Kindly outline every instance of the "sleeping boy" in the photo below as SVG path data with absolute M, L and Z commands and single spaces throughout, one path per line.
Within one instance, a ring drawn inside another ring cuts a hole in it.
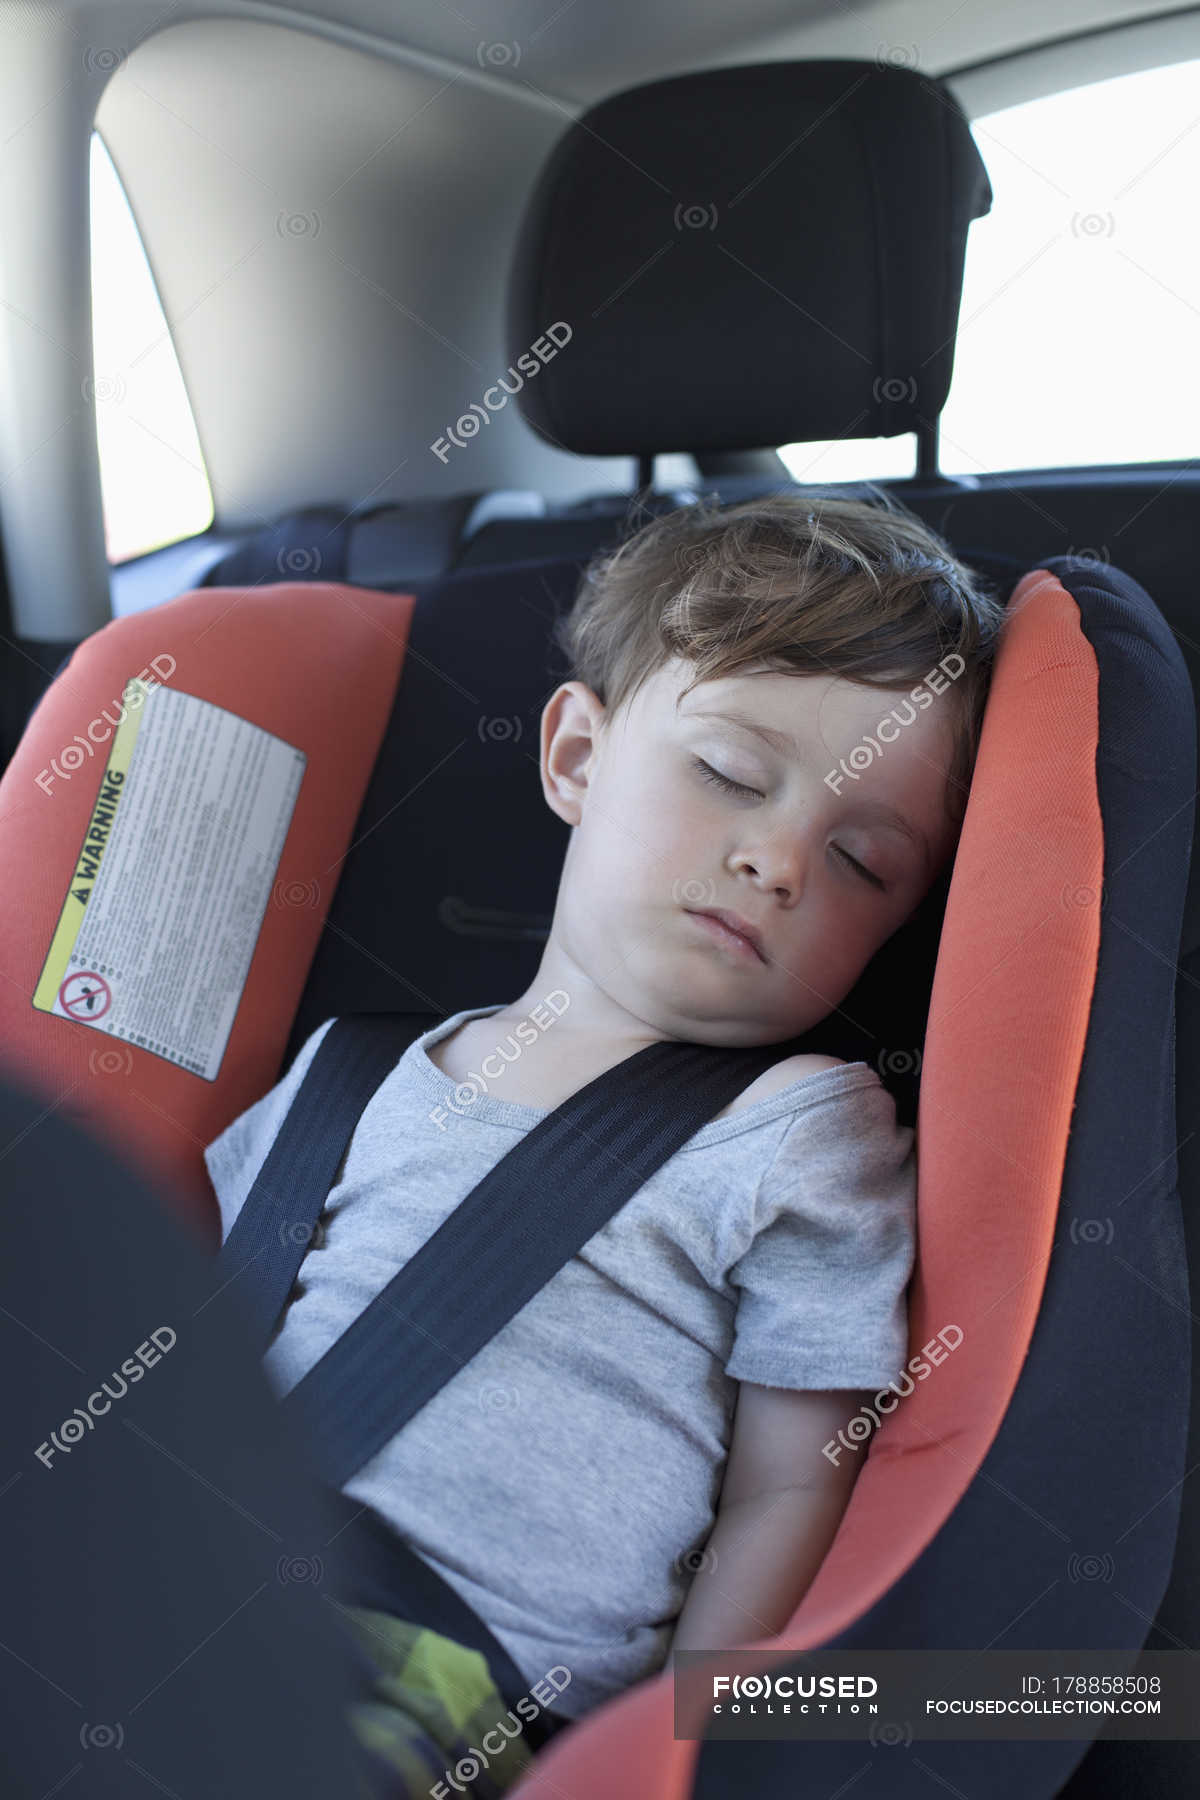
M 572 668 L 542 709 L 539 765 L 546 804 L 572 828 L 541 967 L 522 995 L 457 1012 L 411 1044 L 365 1107 L 264 1363 L 279 1394 L 294 1386 L 515 1142 L 579 1087 L 659 1038 L 737 1047 L 786 1043 L 835 1013 L 879 948 L 908 920 L 955 854 L 1003 607 L 941 541 L 881 489 L 868 497 L 777 495 L 726 508 L 699 503 L 653 519 L 615 550 L 594 557 L 556 637 Z M 823 1452 L 861 1403 L 897 1377 L 907 1357 L 906 1291 L 915 1259 L 915 1139 L 871 1064 L 806 1053 L 782 1057 L 694 1135 L 344 1488 L 383 1517 L 484 1620 L 532 1684 L 556 1664 L 572 1674 L 555 1710 L 572 1719 L 664 1667 L 676 1647 L 713 1650 L 768 1638 L 786 1628 L 835 1536 L 863 1456 Z M 226 1238 L 326 1030 L 311 1034 L 281 1081 L 205 1150 Z

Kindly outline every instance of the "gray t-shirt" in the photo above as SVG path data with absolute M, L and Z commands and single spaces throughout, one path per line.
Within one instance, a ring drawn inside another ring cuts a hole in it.
M 739 1380 L 792 1388 L 880 1388 L 896 1377 L 907 1358 L 906 1290 L 915 1257 L 916 1173 L 913 1129 L 897 1125 L 894 1101 L 869 1064 L 856 1062 L 821 1071 L 694 1134 L 469 1363 L 345 1484 L 345 1492 L 375 1508 L 484 1619 L 531 1684 L 558 1663 L 572 1674 L 554 1709 L 574 1718 L 662 1668 L 691 1577 L 684 1557 L 702 1548 L 714 1524 Z M 284 1394 L 307 1372 L 493 1166 L 546 1112 L 502 1099 L 503 1069 L 486 1094 L 460 1088 L 425 1052 L 463 1023 L 499 1011 L 504 1002 L 457 1012 L 410 1045 L 367 1104 L 331 1188 L 324 1217 L 263 1364 L 275 1392 Z M 284 1078 L 207 1147 L 204 1158 L 220 1203 L 224 1241 L 332 1019 L 309 1036 Z

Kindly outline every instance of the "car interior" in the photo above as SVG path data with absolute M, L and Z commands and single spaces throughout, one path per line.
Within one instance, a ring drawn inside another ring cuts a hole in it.
M 1192 571 L 1200 464 L 1181 449 L 1197 409 L 1195 237 L 1163 206 L 1162 250 L 1122 225 L 1138 181 L 1199 152 L 1182 131 L 1163 142 L 1125 84 L 1200 70 L 1200 9 L 1080 0 L 1050 14 L 925 2 L 701 5 L 438 8 L 353 1 L 62 4 L 2 10 L 5 373 L 0 421 L 0 798 L 6 831 L 3 1066 L 140 1168 L 211 1250 L 220 1224 L 201 1149 L 275 1084 L 323 1019 L 403 1014 L 406 1039 L 535 975 L 569 835 L 537 790 L 538 716 L 564 674 L 553 634 L 589 561 L 659 513 L 792 491 L 814 499 L 876 482 L 940 535 L 1008 607 L 959 851 L 930 908 L 895 936 L 810 1047 L 875 1065 L 918 1142 L 920 1250 L 909 1302 L 913 1351 L 954 1322 L 964 1343 L 875 1433 L 834 1548 L 761 1667 L 852 1648 L 1170 1653 L 1182 1673 L 1200 1641 L 1200 1523 L 1192 1271 L 1197 1267 L 1200 906 L 1192 855 L 1200 628 Z M 1009 1738 L 677 1736 L 667 1673 L 603 1705 L 539 1750 L 520 1798 L 774 1794 L 1164 1796 L 1195 1789 L 1195 1737 L 1121 1734 L 1103 1716 Z M 1091 96 L 1090 120 L 1128 181 L 1115 193 L 1064 186 L 1046 156 L 1021 175 L 1052 195 L 1056 232 L 1016 265 L 972 275 L 974 248 L 1006 214 L 1005 116 Z M 113 165 L 166 325 L 101 365 L 95 156 Z M 1055 281 L 1055 304 L 965 375 L 972 343 L 1043 259 L 1109 255 Z M 1126 278 L 1133 310 L 1104 362 L 1048 392 L 1042 376 Z M 200 467 L 212 497 L 208 523 L 166 541 L 147 467 Z M 1092 411 L 1119 423 L 1147 389 L 1178 433 L 1156 454 L 1111 458 Z M 196 429 L 187 449 L 165 440 L 147 399 L 173 357 Z M 990 406 L 1023 429 L 1029 466 L 989 464 Z M 1142 381 L 1161 306 L 1179 330 L 1172 382 Z M 108 417 L 137 449 L 117 551 L 117 469 Z M 178 815 L 170 856 L 189 856 L 191 898 L 153 846 L 158 809 Z M 122 1019 L 120 969 L 150 940 L 161 946 Z M 979 463 L 951 406 L 966 380 L 977 398 Z M 1039 461 L 1039 435 L 1079 460 Z M 174 951 L 155 935 L 171 898 Z M 204 954 L 199 996 L 180 970 Z

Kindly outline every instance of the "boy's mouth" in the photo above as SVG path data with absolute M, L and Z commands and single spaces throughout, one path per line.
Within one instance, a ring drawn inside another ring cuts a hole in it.
M 683 909 L 706 929 L 714 941 L 737 951 L 746 958 L 765 963 L 767 959 L 761 947 L 761 938 L 756 929 L 738 915 L 722 909 Z

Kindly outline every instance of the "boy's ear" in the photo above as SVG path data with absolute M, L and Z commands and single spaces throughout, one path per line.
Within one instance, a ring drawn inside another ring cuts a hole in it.
M 543 792 L 549 807 L 572 827 L 581 821 L 584 800 L 606 719 L 606 708 L 592 689 L 578 680 L 561 683 L 543 709 L 540 736 L 540 763 Z

